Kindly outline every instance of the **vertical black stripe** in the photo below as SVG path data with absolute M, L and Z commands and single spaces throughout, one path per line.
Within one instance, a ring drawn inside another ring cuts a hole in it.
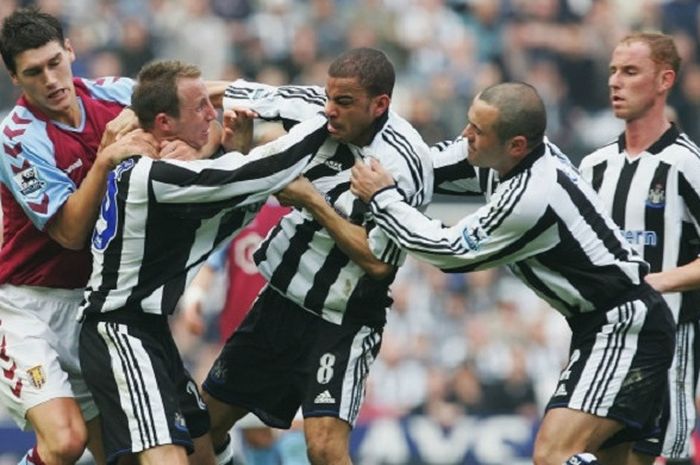
M 627 340 L 627 335 L 634 322 L 634 316 L 636 312 L 635 306 L 633 302 L 627 302 L 622 307 L 624 311 L 621 316 L 626 323 L 622 323 L 622 329 L 616 335 L 616 341 L 614 350 L 611 356 L 612 362 L 604 375 L 603 383 L 601 392 L 598 396 L 598 399 L 593 408 L 597 410 L 605 399 L 607 393 L 611 382 L 617 372 L 621 357 L 625 348 Z
M 144 445 L 154 445 L 155 441 L 152 430 L 145 424 L 141 421 L 146 419 L 146 413 L 144 409 L 144 392 L 136 382 L 137 379 L 141 379 L 141 373 L 133 357 L 129 357 L 125 346 L 128 346 L 128 340 L 122 342 L 119 332 L 118 324 L 114 323 L 105 322 L 105 331 L 115 347 L 122 363 L 122 369 L 126 377 L 130 395 L 129 396 L 139 429 L 139 433 L 141 440 Z
M 604 174 L 607 168 L 608 163 L 607 160 L 594 166 L 593 165 L 591 184 L 595 191 L 599 192 L 604 178 Z
M 644 252 L 644 258 L 650 265 L 651 272 L 658 272 L 662 270 L 664 249 L 665 245 L 665 225 L 666 203 L 665 199 L 660 200 L 654 195 L 666 195 L 668 191 L 668 177 L 670 165 L 664 163 L 660 163 L 657 167 L 648 190 L 645 204 L 644 223 L 646 231 L 653 231 L 656 235 L 656 243 L 651 245 L 645 237 Z
M 700 198 L 696 192 L 688 181 L 683 173 L 679 173 L 679 192 L 695 221 L 700 225 Z
M 617 225 L 623 229 L 626 229 L 625 218 L 627 198 L 633 178 L 639 164 L 635 162 L 630 163 L 626 159 L 616 187 L 613 201 L 611 214 L 612 218 Z
M 302 254 L 308 249 L 313 239 L 314 234 L 321 229 L 321 225 L 313 220 L 306 220 L 298 225 L 295 234 L 289 242 L 287 250 L 283 255 L 280 262 L 285 266 L 277 266 L 269 281 L 272 286 L 280 292 L 285 293 L 293 277 L 296 275 Z M 260 249 L 253 254 L 257 264 L 265 260 L 265 256 L 261 253 L 264 249 Z M 268 242 L 273 240 L 275 236 L 269 236 Z
M 624 244 L 620 242 L 613 232 L 608 226 L 602 214 L 598 212 L 591 202 L 579 188 L 574 183 L 570 178 L 560 171 L 557 172 L 557 180 L 559 184 L 570 197 L 572 202 L 581 214 L 588 225 L 592 228 L 596 235 L 603 243 L 608 251 L 617 259 L 625 262 L 629 261 L 629 253 Z M 616 223 L 620 225 L 623 223 Z
M 158 434 L 156 430 L 151 405 L 150 395 L 143 382 L 144 378 L 140 365 L 139 365 L 132 348 L 129 342 L 126 334 L 121 334 L 117 331 L 117 339 L 121 338 L 123 340 L 124 348 L 133 364 L 134 373 L 134 379 L 140 382 L 140 387 L 142 390 L 143 401 L 148 419 L 150 430 L 149 434 L 153 439 L 153 445 L 157 445 Z
M 330 289 L 337 279 L 341 270 L 350 260 L 338 246 L 334 245 L 328 254 L 323 264 L 319 269 L 317 273 L 315 273 L 312 286 L 306 296 L 303 306 L 307 309 L 316 313 L 321 314 Z
M 169 207 L 161 208 L 156 199 L 153 189 L 153 184 L 149 182 L 148 189 L 148 209 L 145 224 L 145 238 L 143 246 L 143 258 L 138 277 L 138 282 L 133 286 L 133 291 L 127 299 L 125 306 L 129 307 L 139 305 L 142 300 L 150 295 L 164 284 L 168 283 L 163 287 L 161 314 L 169 314 L 173 312 L 185 285 L 186 275 L 183 271 L 187 269 L 188 253 L 182 253 L 182 250 L 190 250 L 195 242 L 197 229 L 201 226 L 202 221 L 198 219 L 186 218 L 177 218 L 168 213 Z M 166 296 L 166 288 L 178 294 Z M 177 249 L 172 249 L 175 244 Z
M 478 168 L 478 173 L 480 189 L 482 193 L 486 193 L 488 191 L 494 191 L 492 190 L 496 187 L 492 186 L 488 186 L 491 179 L 490 174 L 491 170 L 488 168 Z M 465 161 L 465 165 L 469 162 Z M 489 187 L 492 189 L 489 190 Z

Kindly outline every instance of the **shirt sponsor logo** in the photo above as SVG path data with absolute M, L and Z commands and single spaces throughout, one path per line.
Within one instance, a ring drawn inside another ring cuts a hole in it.
M 30 167 L 21 171 L 14 176 L 14 181 L 18 184 L 21 195 L 28 196 L 42 189 L 47 184 L 39 178 L 37 169 L 34 167 Z
M 658 242 L 657 237 L 657 233 L 654 231 L 640 230 L 622 230 L 622 233 L 628 243 L 632 245 L 656 246 Z

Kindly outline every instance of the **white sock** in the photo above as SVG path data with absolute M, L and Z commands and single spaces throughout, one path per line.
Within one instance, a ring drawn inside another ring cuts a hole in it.
M 230 434 L 227 437 L 227 441 L 225 445 L 219 450 L 215 450 L 216 457 L 216 461 L 218 465 L 233 465 L 233 454 L 234 456 L 233 446 Z

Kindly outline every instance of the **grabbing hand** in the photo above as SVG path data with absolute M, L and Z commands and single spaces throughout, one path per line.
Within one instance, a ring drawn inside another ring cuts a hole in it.
M 160 142 L 160 148 L 158 158 L 163 159 L 190 160 L 195 160 L 201 158 L 201 154 L 193 147 L 187 143 L 179 139 L 174 139 L 172 140 L 164 140 Z
M 376 159 L 370 158 L 369 166 L 362 161 L 356 162 L 351 171 L 351 192 L 365 203 L 369 202 L 375 193 L 384 188 L 394 185 L 395 181 Z
M 255 112 L 249 109 L 242 108 L 238 109 L 225 110 L 223 114 L 223 132 L 221 142 L 222 146 L 228 151 L 236 151 L 247 154 L 252 145 L 253 133 L 253 120 L 258 116 Z
M 107 145 L 102 145 L 97 154 L 98 160 L 102 160 L 108 163 L 109 169 L 113 169 L 123 160 L 134 155 L 139 155 L 157 158 L 158 152 L 158 144 L 154 136 L 140 129 L 135 129 L 121 136 Z
M 293 181 L 275 195 L 279 201 L 284 206 L 290 206 L 300 208 L 306 207 L 311 200 L 315 197 L 321 198 L 321 195 L 307 178 L 303 176 L 300 176 Z
M 116 140 L 128 133 L 139 127 L 138 119 L 135 114 L 134 111 L 129 108 L 124 108 L 116 117 L 109 122 L 107 124 L 101 140 L 101 147 L 109 145 Z

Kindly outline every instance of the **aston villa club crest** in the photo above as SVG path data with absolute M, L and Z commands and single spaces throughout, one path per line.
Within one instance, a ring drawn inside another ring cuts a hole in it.
M 34 367 L 27 370 L 27 373 L 31 382 L 33 386 L 39 389 L 45 384 L 46 380 L 44 371 L 42 366 L 40 365 Z
M 649 191 L 648 196 L 646 202 L 646 206 L 652 208 L 663 208 L 665 205 L 665 191 L 664 186 L 660 183 L 656 183 Z

